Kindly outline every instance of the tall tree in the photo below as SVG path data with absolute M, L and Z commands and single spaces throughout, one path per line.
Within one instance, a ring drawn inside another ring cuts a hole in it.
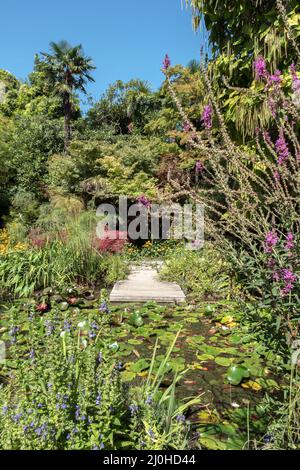
M 72 104 L 72 99 L 76 91 L 80 91 L 86 94 L 86 89 L 85 87 L 87 83 L 94 80 L 89 73 L 95 69 L 90 58 L 85 56 L 81 44 L 74 47 L 69 45 L 65 40 L 58 43 L 50 42 L 50 53 L 41 52 L 41 57 L 36 56 L 36 70 L 45 73 L 45 77 L 53 87 L 54 92 L 58 94 L 62 99 L 64 108 L 64 132 L 65 150 L 67 153 L 71 137 L 71 123 L 73 107 Z

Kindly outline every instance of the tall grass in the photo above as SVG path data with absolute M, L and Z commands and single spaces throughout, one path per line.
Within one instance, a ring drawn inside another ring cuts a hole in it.
M 64 224 L 52 222 L 48 229 L 51 236 L 41 248 L 30 247 L 26 250 L 17 252 L 12 250 L 0 256 L 0 294 L 3 298 L 7 296 L 18 297 L 29 297 L 35 291 L 50 286 L 59 287 L 76 283 L 94 286 L 106 278 L 105 282 L 110 284 L 119 278 L 124 277 L 125 267 L 122 257 L 115 257 L 102 254 L 94 248 L 92 242 L 95 231 L 95 219 L 90 213 L 83 213 L 79 216 L 66 218 Z M 67 237 L 62 236 L 63 232 Z

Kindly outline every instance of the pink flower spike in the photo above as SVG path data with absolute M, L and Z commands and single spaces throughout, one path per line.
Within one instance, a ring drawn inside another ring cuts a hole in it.
M 191 127 L 188 121 L 185 121 L 183 124 L 183 128 L 184 132 L 189 132 L 191 129 Z
M 167 71 L 170 67 L 171 66 L 171 62 L 169 57 L 168 54 L 166 54 L 163 62 L 163 70 Z
M 292 79 L 292 88 L 294 92 L 296 92 L 300 90 L 300 79 L 296 71 L 296 69 L 295 64 L 292 64 L 290 68 Z
M 280 130 L 279 137 L 277 140 L 275 145 L 277 154 L 278 156 L 278 164 L 281 165 L 289 158 L 289 151 L 288 146 L 285 139 L 283 129 L 281 128 Z
M 267 71 L 265 59 L 264 58 L 260 56 L 254 62 L 255 77 L 257 81 L 258 80 L 264 78 L 264 79 L 268 78 L 268 74 L 269 75 Z
M 203 163 L 201 161 L 197 161 L 195 166 L 195 170 L 198 175 L 199 173 L 202 174 L 205 168 L 204 167 Z
M 270 76 L 270 80 L 271 84 L 280 85 L 282 81 L 282 74 L 280 70 L 276 70 L 273 75 Z
M 264 249 L 265 253 L 269 254 L 272 253 L 274 248 L 277 244 L 279 240 L 279 238 L 276 232 L 277 231 L 271 230 L 266 236 L 264 245 Z
M 209 104 L 210 105 L 205 105 L 204 108 L 201 118 L 201 120 L 205 128 L 206 129 L 208 130 L 212 128 L 212 123 L 213 109 L 211 105 Z
M 147 208 L 149 208 L 151 206 L 151 202 L 146 196 L 142 195 L 137 198 L 137 202 L 141 205 Z

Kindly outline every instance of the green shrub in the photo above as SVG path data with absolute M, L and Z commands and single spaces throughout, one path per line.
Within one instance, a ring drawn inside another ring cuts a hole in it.
M 181 248 L 172 252 L 166 259 L 165 265 L 160 273 L 161 278 L 165 280 L 176 282 L 182 287 L 185 292 L 195 299 L 200 300 L 200 299 L 213 298 L 213 299 L 224 298 L 224 294 L 228 295 L 228 289 L 230 281 L 228 274 L 228 266 L 222 257 L 215 251 L 210 248 L 195 251 Z

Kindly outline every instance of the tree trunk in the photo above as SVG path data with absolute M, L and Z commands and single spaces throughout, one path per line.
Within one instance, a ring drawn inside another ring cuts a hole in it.
M 71 106 L 70 97 L 69 93 L 66 93 L 64 101 L 64 114 L 65 112 L 64 121 L 64 149 L 67 154 L 69 146 L 71 139 Z

